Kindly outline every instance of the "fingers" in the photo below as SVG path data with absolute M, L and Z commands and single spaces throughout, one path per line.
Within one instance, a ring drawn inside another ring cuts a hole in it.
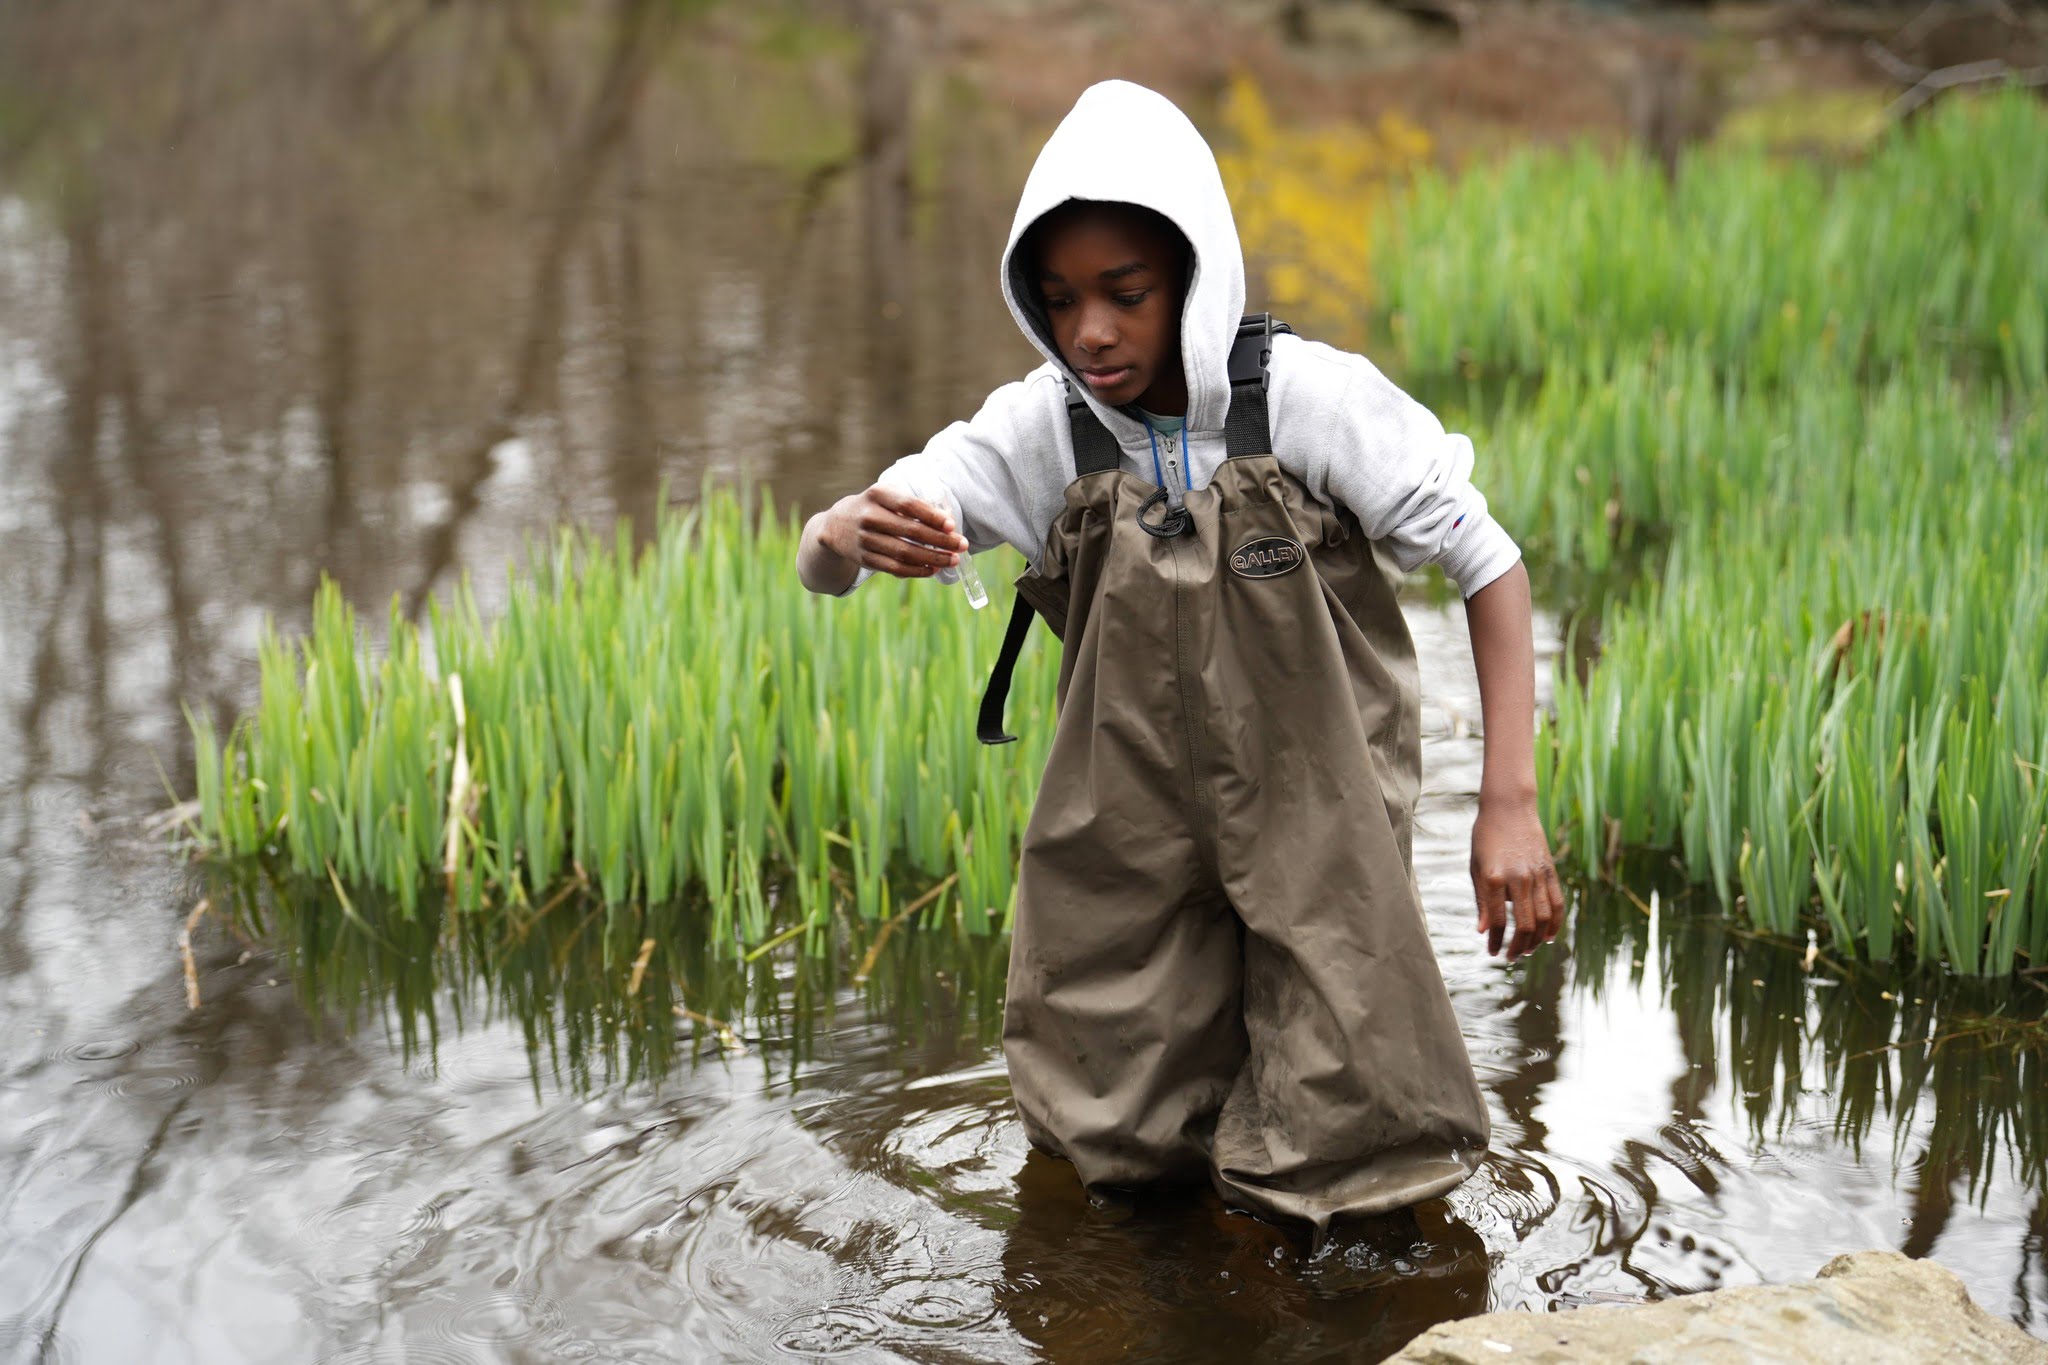
M 862 535 L 857 563 L 874 571 L 904 578 L 923 578 L 935 575 L 939 567 L 909 558 L 910 547 L 900 540 Z
M 959 556 L 950 550 L 928 548 L 892 531 L 861 529 L 857 543 L 861 552 L 861 562 L 873 568 L 906 576 L 928 576 L 941 568 L 957 565 Z
M 1506 900 L 1506 879 L 1497 871 L 1488 870 L 1475 874 L 1474 881 L 1478 904 L 1478 929 L 1487 934 L 1487 951 L 1489 955 L 1498 955 L 1507 921 Z
M 959 535 L 953 519 L 946 511 L 928 502 L 876 483 L 868 490 L 869 498 L 883 510 L 896 515 L 899 526 L 909 526 L 908 530 L 898 529 L 893 533 L 942 548 L 964 551 L 968 548 L 965 538 Z
M 1509 945 L 1508 958 L 1510 962 L 1533 950 L 1540 940 L 1534 878 L 1524 873 L 1515 877 L 1511 883 L 1515 931 Z
M 956 547 L 965 549 L 965 540 L 950 532 L 932 529 L 921 522 L 893 513 L 876 509 L 861 518 L 861 529 L 864 535 L 888 536 L 907 542 L 934 561 L 941 564 L 953 562 L 957 558 Z
M 856 519 L 856 540 L 860 563 L 872 569 L 902 577 L 929 577 L 939 569 L 953 567 L 967 548 L 966 539 L 959 535 L 950 516 L 927 503 L 876 484 L 866 492 Z
M 1556 939 L 1564 923 L 1566 897 L 1544 834 L 1531 816 L 1525 829 L 1502 829 L 1498 820 L 1490 825 L 1484 811 L 1475 830 L 1471 869 L 1478 906 L 1478 929 L 1488 937 L 1488 954 L 1499 954 L 1506 939 L 1506 960 L 1511 963 Z
M 1508 960 L 1512 962 L 1545 943 L 1554 941 L 1563 924 L 1565 904 L 1561 883 L 1552 864 L 1546 862 L 1541 868 L 1510 879 L 1515 931 L 1509 943 Z
M 1525 890 L 1529 901 L 1531 924 L 1529 939 L 1524 949 L 1525 954 L 1550 941 L 1554 935 L 1555 919 L 1550 899 L 1546 870 L 1539 866 L 1530 870 Z

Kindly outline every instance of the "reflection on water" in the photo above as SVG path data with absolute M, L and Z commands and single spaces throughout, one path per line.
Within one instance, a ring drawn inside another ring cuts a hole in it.
M 743 963 L 711 952 L 693 910 L 558 905 L 510 941 L 357 904 L 358 924 L 321 888 L 232 885 L 169 860 L 152 814 L 193 784 L 179 701 L 229 715 L 252 702 L 260 614 L 299 628 L 321 566 L 365 602 L 475 573 L 487 601 L 523 535 L 566 517 L 646 516 L 660 479 L 693 489 L 702 470 L 763 475 L 811 506 L 845 491 L 1032 362 L 989 283 L 1032 129 L 925 70 L 926 27 L 862 30 L 769 7 L 541 3 L 357 5 L 156 0 L 147 6 L 0 6 L 0 1185 L 0 1360 L 913 1359 L 1369 1359 L 1435 1319 L 1496 1307 L 1550 1308 L 1808 1275 L 1832 1253 L 1882 1245 L 1939 1257 L 1993 1310 L 2048 1332 L 2048 1289 L 2039 978 L 2000 990 L 1862 976 L 1626 899 L 1582 912 L 1571 938 L 1510 969 L 1479 953 L 1464 860 L 1479 763 L 1476 693 L 1456 612 L 1412 609 L 1430 689 L 1416 864 L 1438 954 L 1495 1115 L 1495 1153 L 1453 1197 L 1344 1235 L 1320 1254 L 1200 1193 L 1091 1209 L 1063 1164 L 1027 1152 L 997 1047 L 1006 945 L 937 930 L 897 933 L 858 981 L 865 939 Z M 192 956 L 202 1006 L 188 1010 L 178 930 L 203 896 Z
M 914 90 L 919 31 L 899 31 L 868 58 L 845 8 L 813 16 L 661 0 L 337 7 L 298 0 L 257 4 L 170 0 L 117 11 L 7 5 L 0 19 L 0 529 L 0 624 L 9 644 L 0 678 L 10 700 L 48 708 L 60 664 L 97 673 L 80 691 L 101 741 L 112 672 L 159 690 L 168 722 L 183 697 L 227 713 L 241 700 L 260 614 L 296 622 L 323 567 L 359 602 L 420 598 L 468 567 L 490 598 L 525 535 L 567 515 L 647 526 L 661 480 L 694 489 L 703 471 L 765 479 L 812 507 L 850 490 L 1035 360 L 989 281 L 1005 234 L 1024 120 L 953 89 Z
M 1432 675 L 1417 864 L 1439 958 L 1495 1115 L 1494 1153 L 1451 1197 L 1346 1230 L 1315 1256 L 1294 1234 L 1226 1210 L 1204 1189 L 1091 1208 L 1063 1163 L 1029 1151 L 1010 1102 L 998 1040 L 1005 943 L 934 929 L 894 934 L 856 981 L 868 940 L 851 931 L 833 952 L 786 945 L 751 962 L 708 948 L 700 911 L 559 903 L 508 942 L 424 918 L 410 926 L 365 901 L 350 915 L 317 887 L 245 886 L 169 866 L 136 819 L 110 816 L 85 835 L 69 815 L 43 822 L 25 959 L 8 959 L 9 1014 L 41 1032 L 10 1039 L 0 1083 L 0 1300 L 17 1305 L 0 1338 L 25 1357 L 55 1322 L 54 1358 L 123 1357 L 148 1329 L 209 1358 L 350 1360 L 491 1358 L 744 1359 L 833 1354 L 873 1359 L 1373 1359 L 1435 1320 L 1504 1306 L 1554 1310 L 1807 1275 L 1838 1251 L 1888 1245 L 1939 1257 L 1992 1309 L 2044 1331 L 2041 990 L 1872 977 L 1647 900 L 1582 905 L 1570 937 L 1512 969 L 1480 954 L 1462 867 L 1480 746 L 1464 729 L 1476 701 L 1456 617 L 1417 606 L 1410 619 Z M 241 911 L 202 918 L 193 947 L 202 1008 L 185 1009 L 174 920 L 200 897 Z
M 1453 994 L 1475 1032 L 1506 1019 L 1511 1060 L 1484 1067 L 1502 1124 L 1494 1156 L 1466 1188 L 1403 1215 L 1353 1227 L 1313 1258 L 1295 1235 L 1226 1210 L 1208 1192 L 1151 1194 L 1132 1204 L 1090 1208 L 1065 1164 L 1026 1148 L 1012 1114 L 998 1047 L 1005 943 L 941 929 L 895 935 L 874 954 L 858 933 L 832 950 L 788 948 L 751 962 L 707 948 L 708 915 L 590 906 L 547 914 L 520 943 L 473 943 L 434 920 L 351 922 L 329 892 L 274 888 L 261 926 L 312 1014 L 375 1016 L 390 1028 L 399 1064 L 450 1097 L 510 1090 L 529 1077 L 543 1106 L 636 1093 L 647 1106 L 740 1070 L 762 1092 L 754 1126 L 717 1124 L 727 1160 L 749 1168 L 787 1122 L 868 1181 L 876 1224 L 835 1233 L 809 1209 L 828 1189 L 759 1189 L 742 1208 L 754 1237 L 825 1257 L 843 1293 L 781 1325 L 774 1344 L 803 1354 L 871 1345 L 896 1351 L 1010 1330 L 1057 1359 L 1317 1358 L 1319 1341 L 1394 1346 L 1433 1322 L 1505 1305 L 1566 1307 L 1653 1298 L 1773 1277 L 1749 1237 L 1772 1224 L 1772 1202 L 1866 1197 L 1890 1183 L 1901 1205 L 1895 1230 L 1851 1216 L 1847 1243 L 1779 1222 L 1771 1234 L 1814 1260 L 1864 1240 L 1929 1255 L 1959 1215 L 1974 1222 L 2046 1185 L 2048 993 L 1931 977 L 1901 981 L 1620 894 L 1583 907 L 1571 937 L 1500 982 L 1460 973 Z M 942 1214 L 995 1237 L 1001 1262 L 875 1258 L 875 1239 L 899 1250 L 905 1224 Z M 640 1119 L 586 1160 L 632 1168 L 695 1165 L 679 1121 Z M 2013 1315 L 2039 1330 L 2039 1195 L 2017 1231 Z M 701 1228 L 661 1257 L 721 1255 L 717 1235 Z M 1655 1043 L 1594 1022 L 1613 1011 L 1658 1026 Z M 654 1203 L 665 1228 L 710 1197 L 702 1184 L 677 1204 Z M 1610 1054 L 1592 1068 L 1567 1066 L 1572 1048 Z M 643 935 L 670 947 L 635 970 Z M 774 1295 L 738 1272 L 731 1293 Z
M 948 927 L 855 934 L 844 952 L 804 949 L 800 939 L 781 952 L 742 955 L 717 942 L 710 908 L 694 901 L 647 908 L 563 893 L 509 926 L 483 916 L 445 915 L 431 902 L 410 918 L 397 905 L 357 893 L 344 905 L 328 885 L 256 879 L 263 873 L 207 867 L 200 872 L 205 904 L 230 935 L 286 972 L 310 1020 L 333 1019 L 346 1031 L 370 1022 L 383 1026 L 400 1062 L 430 1077 L 463 1070 L 465 1031 L 503 1021 L 524 1041 L 524 1069 L 538 1098 L 550 1087 L 586 1093 L 613 1086 L 660 1088 L 697 1057 L 755 1050 L 774 1055 L 793 1075 L 811 1060 L 815 1039 L 838 1023 L 845 995 L 853 1018 L 933 1049 L 992 1047 L 999 1037 L 1008 941 Z
M 997 1058 L 1007 941 L 945 925 L 886 935 L 846 924 L 825 943 L 796 944 L 758 957 L 715 944 L 709 910 L 691 903 L 655 908 L 561 899 L 513 930 L 429 911 L 412 920 L 357 899 L 346 909 L 320 884 L 247 886 L 210 871 L 208 905 L 235 906 L 231 931 L 289 972 L 307 1014 L 356 1027 L 365 1017 L 386 1025 L 402 1065 L 461 1081 L 464 1029 L 501 1019 L 518 1026 L 535 1095 L 663 1085 L 703 1056 L 759 1050 L 799 1078 L 845 1010 L 861 1026 L 887 1028 L 914 1046 Z M 1606 893 L 1584 907 L 1564 950 L 1532 961 L 1512 998 L 1526 1063 L 1491 1087 L 1530 1150 L 1542 1151 L 1549 1133 L 1536 1109 L 1544 1089 L 1557 1080 L 1567 988 L 1589 1009 L 1624 991 L 1636 1007 L 1668 1011 L 1685 1069 L 1670 1085 L 1671 1116 L 1683 1124 L 1706 1119 L 1706 1101 L 1724 1089 L 1734 1098 L 1751 1144 L 1784 1143 L 1817 1124 L 1859 1160 L 1874 1130 L 1889 1131 L 1892 1146 L 1875 1154 L 1920 1171 L 1924 1197 L 1945 1208 L 1957 1182 L 1973 1196 L 2003 1175 L 2030 1189 L 2048 1185 L 2048 991 L 1934 975 L 1902 977 L 1749 934 L 1716 917 L 1657 911 L 1634 895 Z M 1924 1133 L 1901 1121 L 1924 1110 Z
M 1597 982 L 1621 956 L 1649 957 L 1659 970 L 1652 985 L 1671 1012 L 1689 1077 L 1672 1091 L 1673 1112 L 1690 1114 L 1722 1085 L 1738 1098 L 1752 1143 L 1786 1143 L 1805 1130 L 1821 1129 L 1857 1156 L 1879 1134 L 1890 1142 L 1869 1154 L 1915 1170 L 1920 1193 L 1908 1246 L 1931 1247 L 1940 1227 L 1920 1225 L 1954 1196 L 1980 1196 L 2000 1177 L 2034 1190 L 2048 1186 L 2048 988 L 1927 975 L 1905 976 L 1817 955 L 1810 967 L 1798 949 L 1744 935 L 1715 918 L 1669 919 L 1653 934 L 1646 919 L 1618 906 L 1586 920 L 1575 939 L 1574 973 Z M 1901 1118 L 1918 1114 L 1925 1125 L 1903 1125 Z

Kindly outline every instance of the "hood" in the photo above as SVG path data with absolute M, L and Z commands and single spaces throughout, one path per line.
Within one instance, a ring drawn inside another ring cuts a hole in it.
M 1162 94 L 1132 83 L 1112 80 L 1089 86 L 1052 134 L 1028 175 L 1003 257 L 1002 289 L 1012 314 L 1028 339 L 1063 373 L 1120 442 L 1141 440 L 1145 429 L 1138 418 L 1101 402 L 1057 351 L 1035 284 L 1017 258 L 1020 241 L 1036 219 L 1068 199 L 1123 201 L 1155 210 L 1174 223 L 1193 246 L 1194 260 L 1182 314 L 1181 353 L 1189 394 L 1188 429 L 1195 433 L 1221 430 L 1229 403 L 1228 358 L 1245 302 L 1245 275 L 1238 233 L 1213 152 L 1187 116 Z

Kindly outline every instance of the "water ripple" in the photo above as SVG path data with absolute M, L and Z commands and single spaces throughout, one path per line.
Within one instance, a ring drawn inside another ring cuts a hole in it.
M 856 1304 L 837 1304 L 803 1313 L 784 1321 L 774 1338 L 775 1348 L 789 1354 L 815 1356 L 842 1355 L 880 1340 L 885 1332 L 884 1321 L 872 1308 Z
M 546 1296 L 504 1292 L 459 1305 L 450 1317 L 436 1325 L 454 1341 L 493 1346 L 507 1346 L 540 1338 L 557 1338 L 565 1331 L 566 1320 L 560 1305 Z
M 174 1066 L 127 1070 L 110 1078 L 79 1082 L 107 1095 L 121 1098 L 158 1099 L 167 1097 L 198 1083 L 200 1078 L 196 1071 Z
M 395 1200 L 373 1198 L 352 1200 L 304 1216 L 297 1229 L 311 1244 L 330 1249 L 394 1246 L 425 1236 L 441 1225 L 446 1206 L 439 1202 L 416 1204 Z
M 900 1280 L 884 1288 L 876 1307 L 893 1321 L 919 1330 L 981 1328 L 998 1314 L 993 1287 L 964 1277 L 938 1279 L 921 1277 Z
M 52 1060 L 89 1063 L 109 1061 L 133 1054 L 140 1050 L 140 1043 L 133 1038 L 95 1040 L 82 1043 L 49 1054 Z
M 454 1093 L 469 1095 L 489 1093 L 515 1088 L 531 1092 L 533 1081 L 531 1063 L 522 1043 L 509 1031 L 481 1029 L 445 1039 L 414 1057 L 407 1070 L 418 1079 L 434 1081 Z

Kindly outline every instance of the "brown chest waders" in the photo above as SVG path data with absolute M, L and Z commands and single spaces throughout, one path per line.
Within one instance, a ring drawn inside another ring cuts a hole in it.
M 1488 1115 L 1433 954 L 1412 873 L 1411 820 L 1419 782 L 1419 702 L 1413 645 L 1396 601 L 1397 569 L 1381 560 L 1351 513 L 1321 505 L 1271 455 L 1264 386 L 1272 323 L 1253 314 L 1232 353 L 1227 457 L 1207 487 L 1187 492 L 1178 530 L 1155 485 L 1121 469 L 1117 444 L 1077 396 L 1070 402 L 1077 470 L 1037 567 L 1017 580 L 1018 604 L 981 712 L 981 739 L 999 743 L 1010 670 L 1034 609 L 1063 641 L 1055 736 L 1022 846 L 1003 1039 L 1015 1099 L 1031 1141 L 1071 1160 L 1090 1189 L 1209 1178 L 1226 1201 L 1267 1216 L 1309 1221 L 1320 1239 L 1335 1216 L 1376 1214 L 1445 1193 L 1476 1169 L 1489 1137 Z

